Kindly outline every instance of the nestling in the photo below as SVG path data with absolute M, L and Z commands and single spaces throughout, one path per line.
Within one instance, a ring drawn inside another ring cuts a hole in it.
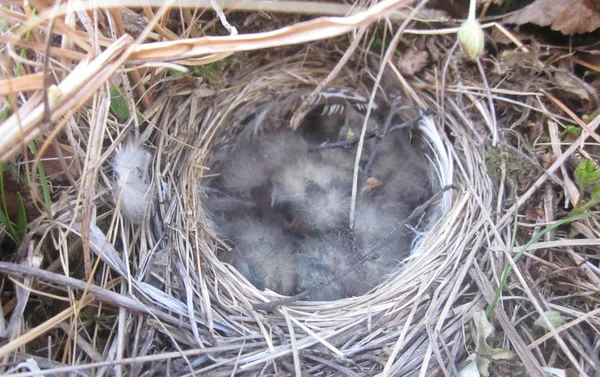
M 296 281 L 296 275 L 293 250 L 291 242 L 284 235 L 282 229 L 272 222 L 251 217 L 243 217 L 227 224 L 227 237 L 234 249 L 230 252 L 219 252 L 219 259 L 231 264 L 256 287 L 261 290 L 268 289 L 283 294 L 291 294 L 295 291 Z
M 306 156 L 291 162 L 281 168 L 271 179 L 273 187 L 271 206 L 280 211 L 284 217 L 286 229 L 298 235 L 313 235 L 326 233 L 339 228 L 347 222 L 350 205 L 351 181 L 351 175 L 334 166 L 325 163 L 316 156 Z
M 241 146 L 230 153 L 224 153 L 217 158 L 219 166 L 217 168 L 221 173 L 220 180 L 224 189 L 230 193 L 250 200 L 263 185 L 269 184 L 269 179 L 281 166 L 298 157 L 307 153 L 308 147 L 304 139 L 297 134 L 290 132 L 278 133 L 280 134 L 265 135 L 257 140 Z
M 297 291 L 300 293 L 330 279 L 338 277 L 341 273 L 353 266 L 358 261 L 358 255 L 353 252 L 351 243 L 344 236 L 329 234 L 321 237 L 305 239 L 297 245 L 296 264 L 298 278 Z M 329 301 L 336 300 L 346 297 L 359 295 L 364 293 L 366 287 L 356 275 L 357 270 L 351 270 L 349 274 L 340 278 L 326 286 L 322 287 L 308 298 L 314 301 Z
M 357 207 L 357 213 L 353 230 L 355 235 L 358 248 L 362 256 L 369 253 L 377 254 L 377 258 L 366 260 L 362 268 L 361 275 L 365 283 L 372 287 L 380 283 L 385 275 L 393 271 L 399 262 L 410 255 L 411 245 L 413 235 L 411 230 L 406 226 L 405 222 L 412 212 L 404 203 L 391 203 L 381 197 L 374 198 L 361 198 Z
M 379 152 L 371 170 L 371 176 L 382 181 L 383 183 L 379 193 L 391 203 L 404 203 L 412 210 L 432 196 L 432 186 L 428 169 L 428 165 L 425 159 L 410 142 L 408 134 L 402 130 L 385 135 L 381 143 Z
M 308 300 L 329 301 L 364 294 L 384 281 L 410 255 L 415 223 L 406 224 L 413 210 L 431 197 L 432 186 L 428 163 L 419 149 L 412 144 L 409 131 L 401 129 L 383 135 L 382 110 L 374 107 L 375 113 L 366 125 L 369 136 L 363 147 L 359 169 L 359 189 L 353 229 L 349 220 L 356 149 L 355 140 L 329 145 L 331 143 L 358 138 L 365 119 L 358 107 L 349 105 L 350 97 L 338 96 L 342 104 L 323 104 L 328 114 L 310 115 L 297 132 L 284 129 L 268 133 L 248 142 L 238 141 L 234 150 L 222 150 L 216 157 L 215 172 L 219 173 L 205 192 L 208 198 L 205 207 L 218 235 L 232 246 L 231 252 L 219 252 L 218 258 L 232 265 L 258 289 L 268 289 L 287 296 L 301 293 L 327 281 L 335 280 L 310 294 Z M 341 145 L 348 148 L 327 148 Z

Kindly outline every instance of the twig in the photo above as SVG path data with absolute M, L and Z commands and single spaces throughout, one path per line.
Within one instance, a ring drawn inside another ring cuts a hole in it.
M 395 125 L 389 128 L 387 132 L 387 134 L 397 131 L 397 130 L 406 128 L 414 126 L 418 121 L 422 119 L 424 115 L 428 115 L 427 112 L 422 112 L 421 114 L 415 117 L 400 124 Z
M 153 314 L 165 321 L 169 322 L 174 320 L 167 315 L 157 310 L 153 310 L 149 309 L 134 299 L 130 298 L 93 284 L 86 284 L 86 282 L 71 277 L 49 272 L 44 270 L 23 265 L 4 262 L 0 262 L 0 273 L 15 276 L 32 277 L 57 284 L 63 287 L 69 287 L 80 290 L 86 290 L 98 300 L 110 305 L 127 308 L 138 313 Z
M 377 137 L 375 145 L 370 153 L 364 168 L 358 187 L 363 187 L 365 183 L 369 176 L 369 172 L 378 154 L 380 146 L 390 127 L 391 122 L 394 116 L 398 110 L 398 106 L 400 99 L 399 97 L 395 97 L 392 102 L 391 107 L 386 118 L 381 135 Z
M 386 51 L 375 80 L 369 100 L 368 108 L 366 113 L 365 120 L 362 127 L 355 160 L 352 183 L 352 190 L 349 223 L 350 229 L 354 229 L 354 222 L 358 191 L 358 181 L 359 167 L 364 140 L 366 133 L 368 121 L 377 91 L 384 72 L 385 66 L 390 60 L 402 35 L 404 30 L 417 13 L 428 1 L 424 0 L 415 6 L 396 32 L 389 45 Z
M 43 60 L 43 85 L 44 89 L 42 95 L 43 93 L 43 107 L 44 111 L 43 116 L 43 122 L 45 126 L 50 127 L 51 123 L 50 101 L 48 95 L 48 90 L 50 86 L 50 80 L 51 76 L 48 74 L 48 70 L 50 58 L 50 51 L 52 32 L 54 25 L 55 20 L 58 1 L 57 0 L 52 8 L 52 16 L 49 21 L 47 30 L 45 48 Z
M 355 145 L 359 142 L 360 137 L 359 137 L 333 142 L 324 142 L 318 145 L 309 147 L 309 152 L 313 152 L 325 149 L 342 148 L 347 148 L 351 147 Z M 415 124 L 419 120 L 421 119 L 423 115 L 414 118 L 400 124 L 390 127 L 387 134 L 397 131 L 397 130 L 409 127 Z M 370 131 L 366 134 L 365 139 L 369 139 L 375 137 L 379 137 L 375 131 Z
M 273 311 L 280 306 L 287 305 L 308 297 L 322 288 L 331 284 L 337 281 L 357 268 L 368 259 L 378 259 L 377 250 L 383 245 L 385 241 L 401 228 L 414 219 L 424 214 L 427 207 L 440 198 L 444 192 L 450 189 L 459 189 L 454 185 L 447 185 L 440 190 L 424 203 L 413 210 L 410 216 L 406 219 L 398 223 L 396 227 L 389 233 L 385 236 L 353 265 L 339 274 L 308 289 L 296 295 L 288 297 L 284 299 L 269 302 L 252 304 L 253 310 L 258 310 Z
M 476 59 L 477 66 L 481 75 L 486 90 L 486 94 L 488 101 L 490 114 L 491 116 L 491 130 L 493 134 L 492 137 L 492 146 L 496 148 L 498 135 L 497 126 L 496 113 L 490 87 L 486 78 L 484 69 L 479 58 Z
M 368 29 L 368 25 L 362 25 L 358 30 L 352 42 L 342 57 L 330 72 L 325 79 L 320 82 L 313 91 L 303 102 L 294 113 L 290 122 L 290 126 L 293 130 L 297 129 L 301 122 L 310 110 L 309 105 L 316 97 L 338 74 L 348 61 L 353 54 L 367 29 Z
M 359 141 L 359 137 L 349 139 L 335 142 L 324 142 L 316 146 L 309 147 L 309 152 L 319 151 L 324 149 L 343 148 L 347 148 L 356 145 Z M 365 137 L 367 139 L 375 137 L 376 133 L 373 131 L 368 133 Z

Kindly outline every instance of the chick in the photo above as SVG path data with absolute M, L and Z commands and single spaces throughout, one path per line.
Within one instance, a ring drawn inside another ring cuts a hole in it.
M 252 217 L 243 217 L 235 220 L 226 225 L 225 230 L 228 236 L 228 240 L 233 244 L 233 250 L 229 252 L 221 252 L 218 257 L 223 261 L 231 264 L 256 287 L 261 290 L 268 289 L 278 293 L 288 295 L 294 293 L 296 282 L 296 275 L 293 248 L 292 244 L 285 236 L 281 228 L 273 221 L 263 220 Z
M 258 199 L 255 197 L 269 190 L 269 179 L 281 166 L 298 157 L 306 154 L 308 150 L 308 145 L 302 137 L 292 132 L 283 131 L 278 133 L 263 136 L 255 141 L 239 146 L 236 150 L 222 153 L 217 159 L 219 162 L 216 170 L 221 172 L 220 180 L 224 189 L 228 192 L 246 199 Z
M 349 240 L 339 235 L 329 234 L 321 237 L 304 239 L 297 245 L 296 254 L 296 265 L 298 278 L 297 289 L 298 293 L 312 288 L 321 283 L 337 277 L 343 272 L 353 266 L 358 259 L 358 255 L 353 251 Z M 357 270 L 351 270 L 350 273 L 325 286 L 319 288 L 316 292 L 309 296 L 309 300 L 320 301 L 331 301 L 364 293 L 366 286 L 356 275 Z
M 307 236 L 321 234 L 343 228 L 348 219 L 351 191 L 351 175 L 327 163 L 313 155 L 309 155 L 304 158 L 298 159 L 282 167 L 271 179 L 273 187 L 271 205 L 282 213 L 285 223 L 285 228 L 294 234 Z
M 401 202 L 390 202 L 382 197 L 368 197 L 362 197 L 358 204 L 353 231 L 356 239 L 357 247 L 361 255 L 372 253 L 376 258 L 368 258 L 358 271 L 363 283 L 369 287 L 373 287 L 381 283 L 385 277 L 395 269 L 399 262 L 410 255 L 412 238 L 412 232 L 404 223 L 411 213 L 410 207 Z
M 432 194 L 432 186 L 427 162 L 423 155 L 411 144 L 407 133 L 401 130 L 385 135 L 376 158 L 371 169 L 371 176 L 379 180 L 383 183 L 378 192 L 391 203 L 404 203 L 412 210 L 430 198 Z
M 356 148 L 325 148 L 311 153 L 316 153 L 323 162 L 324 163 L 336 167 L 342 171 L 346 174 L 352 175 L 354 167 L 356 152 Z
M 351 106 L 347 106 L 345 109 L 343 124 L 338 133 L 337 141 L 345 140 L 359 137 L 362 131 L 365 119 L 365 115 L 360 112 Z M 379 123 L 375 114 L 372 114 L 367 121 L 367 133 L 376 131 Z M 369 145 L 373 142 L 368 139 L 365 140 L 365 145 Z
M 348 132 L 341 132 L 341 128 L 347 123 L 349 119 L 353 120 L 360 116 L 360 112 L 365 111 L 368 105 L 368 99 L 356 91 L 340 88 L 328 88 L 317 95 L 312 101 L 311 105 L 312 109 L 298 128 L 299 132 L 312 143 L 318 143 L 344 140 L 348 137 Z M 373 102 L 372 109 L 378 109 L 378 105 Z M 340 140 L 339 136 L 341 133 L 344 135 Z M 306 98 L 307 93 L 303 98 Z
M 344 122 L 344 114 L 332 111 L 337 109 L 342 110 L 344 109 L 344 105 L 334 105 L 331 107 L 320 107 L 308 113 L 306 117 L 300 125 L 297 131 L 312 144 L 319 144 L 324 142 L 335 141 L 337 140 L 340 130 Z M 322 111 L 327 111 L 327 113 L 323 115 Z
M 256 208 L 256 203 L 252 201 L 235 197 L 211 187 L 203 187 L 201 195 L 202 203 L 205 210 L 214 215 L 221 214 L 235 213 L 239 216 L 240 212 L 247 214 L 251 214 Z

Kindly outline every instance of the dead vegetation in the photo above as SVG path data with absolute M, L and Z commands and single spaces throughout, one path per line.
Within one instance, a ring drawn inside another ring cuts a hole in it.
M 455 42 L 458 23 L 430 11 L 402 16 L 397 9 L 410 1 L 386 0 L 374 5 L 327 3 L 326 15 L 349 16 L 321 18 L 306 11 L 301 15 L 288 15 L 289 8 L 258 12 L 259 2 L 235 13 L 226 8 L 220 19 L 210 9 L 151 7 L 75 9 L 46 2 L 12 3 L 0 9 L 3 115 L 0 127 L 1 301 L 4 317 L 0 324 L 2 373 L 26 375 L 73 373 L 85 375 L 260 375 L 454 375 L 458 373 L 543 376 L 553 368 L 561 375 L 597 375 L 600 371 L 600 291 L 598 204 L 600 193 L 598 162 L 598 44 L 574 35 L 568 45 L 551 45 L 540 30 L 514 29 L 498 17 L 486 24 L 486 50 L 477 63 L 467 59 Z M 400 88 L 411 106 L 431 115 L 453 167 L 451 182 L 459 187 L 446 195 L 447 207 L 420 243 L 420 253 L 405 262 L 407 267 L 365 296 L 324 303 L 298 301 L 266 311 L 253 307 L 283 298 L 272 292 L 259 291 L 215 256 L 216 236 L 202 213 L 200 179 L 209 174 L 211 154 L 269 102 L 279 104 L 269 116 L 282 122 L 296 121 L 304 115 L 296 93 L 331 86 L 361 88 L 368 97 L 383 66 L 383 89 Z M 121 218 L 111 165 L 116 151 L 132 139 L 153 154 L 148 171 L 153 204 L 140 225 Z M 556 22 L 537 21 L 563 31 Z

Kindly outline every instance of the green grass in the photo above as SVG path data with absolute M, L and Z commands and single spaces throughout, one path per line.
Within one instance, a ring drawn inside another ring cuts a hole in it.
M 575 204 L 575 208 L 573 209 L 573 213 L 580 214 L 585 212 L 600 202 L 600 169 L 594 161 L 590 159 L 581 159 L 574 173 L 575 180 L 579 188 L 580 194 L 579 202 Z M 590 199 L 586 201 L 586 197 L 589 192 L 590 196 Z
M 17 192 L 16 194 L 18 202 L 17 205 L 17 220 L 10 219 L 8 211 L 8 207 L 4 181 L 5 179 L 6 165 L 4 162 L 0 162 L 0 203 L 1 207 L 0 212 L 0 223 L 6 228 L 8 236 L 10 237 L 15 244 L 20 244 L 27 230 L 27 218 L 23 199 L 21 194 Z
M 36 168 L 38 172 L 39 177 L 43 195 L 46 212 L 51 215 L 51 205 L 52 203 L 50 195 L 50 189 L 48 180 L 43 166 L 41 162 L 36 163 Z M 32 141 L 30 144 L 30 148 L 37 160 L 38 154 L 36 141 Z

